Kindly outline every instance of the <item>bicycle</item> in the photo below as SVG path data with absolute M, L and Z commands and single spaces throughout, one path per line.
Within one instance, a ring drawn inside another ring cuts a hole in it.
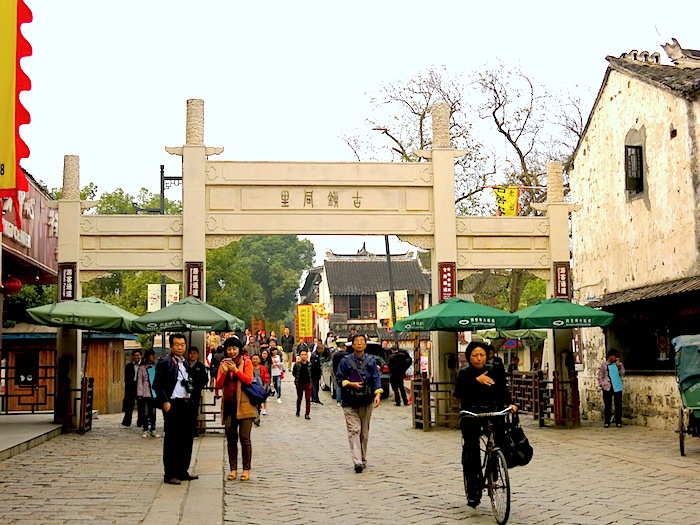
M 494 435 L 492 418 L 499 417 L 505 417 L 512 412 L 510 407 L 498 412 L 476 413 L 465 410 L 460 410 L 460 418 L 465 417 L 487 418 L 487 426 L 485 434 L 480 437 L 481 442 L 480 451 L 483 458 L 481 470 L 484 487 L 488 492 L 494 517 L 497 523 L 502 525 L 507 522 L 510 512 L 511 496 L 509 476 L 505 456 L 496 444 Z M 469 498 L 467 483 L 466 466 L 463 466 L 463 478 L 465 492 Z

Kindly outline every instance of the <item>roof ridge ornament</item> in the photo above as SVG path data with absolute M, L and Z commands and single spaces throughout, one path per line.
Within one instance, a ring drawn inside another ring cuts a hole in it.
M 638 50 L 634 49 L 627 53 L 622 53 L 619 58 L 623 59 L 650 64 L 660 64 L 660 55 L 658 52 L 652 53 L 647 52 L 649 51 L 643 51 L 639 52 Z
M 672 38 L 672 44 L 667 43 L 662 45 L 663 48 L 668 56 L 676 66 L 690 68 L 700 68 L 700 51 L 696 50 L 682 48 L 679 42 L 674 38 Z

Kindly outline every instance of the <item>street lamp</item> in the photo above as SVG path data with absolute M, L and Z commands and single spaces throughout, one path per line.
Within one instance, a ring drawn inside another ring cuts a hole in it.
M 140 212 L 153 213 L 157 213 L 161 215 L 165 215 L 165 190 L 182 183 L 182 176 L 165 176 L 164 165 L 160 165 L 160 195 L 159 208 L 142 208 L 132 201 L 132 205 L 136 213 Z M 160 277 L 161 305 L 161 309 L 165 308 L 167 291 L 166 278 L 162 273 Z M 161 344 L 163 349 L 166 347 L 166 334 L 163 330 Z

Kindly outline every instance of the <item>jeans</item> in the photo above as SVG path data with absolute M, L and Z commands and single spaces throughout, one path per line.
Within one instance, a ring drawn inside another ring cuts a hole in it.
M 312 377 L 312 394 L 311 398 L 313 402 L 318 402 L 320 401 L 318 396 L 320 388 L 320 379 L 313 379 Z
M 342 388 L 340 385 L 336 384 L 335 388 L 336 394 L 336 398 L 335 398 L 337 402 L 342 404 Z
M 281 375 L 277 375 L 279 376 L 272 376 L 272 380 L 275 391 L 276 391 L 276 395 L 278 399 L 281 398 Z
M 305 414 L 308 415 L 310 414 L 311 398 L 312 385 L 309 383 L 305 383 L 307 384 L 296 385 L 297 392 L 296 413 L 299 414 L 303 395 L 306 397 Z
M 142 414 L 138 417 L 141 421 L 141 425 L 144 431 L 155 431 L 156 415 L 156 407 L 155 398 L 139 397 L 137 401 L 139 414 Z

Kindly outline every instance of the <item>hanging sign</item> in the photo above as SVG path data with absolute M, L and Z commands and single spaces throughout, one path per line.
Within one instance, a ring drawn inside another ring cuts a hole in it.
M 553 265 L 554 273 L 554 284 L 555 292 L 554 294 L 555 298 L 562 299 L 570 301 L 572 297 L 571 293 L 570 276 L 570 267 L 568 262 L 563 262 L 557 263 L 556 261 Z
M 186 296 L 193 296 L 201 300 L 204 300 L 203 293 L 203 263 L 199 262 L 189 262 L 185 264 L 186 272 L 186 283 L 187 285 Z
M 310 338 L 314 336 L 313 327 L 313 306 L 309 303 L 304 305 L 297 305 L 297 338 Z
M 76 263 L 59 263 L 59 301 L 67 301 L 76 299 L 75 288 L 75 281 L 77 265 Z
M 438 272 L 440 281 L 439 301 L 441 302 L 449 298 L 456 296 L 456 263 L 452 262 L 447 262 L 443 263 L 438 263 Z
M 493 188 L 496 199 L 497 210 L 496 214 L 499 216 L 517 216 L 518 212 L 519 187 L 507 187 L 499 186 Z

